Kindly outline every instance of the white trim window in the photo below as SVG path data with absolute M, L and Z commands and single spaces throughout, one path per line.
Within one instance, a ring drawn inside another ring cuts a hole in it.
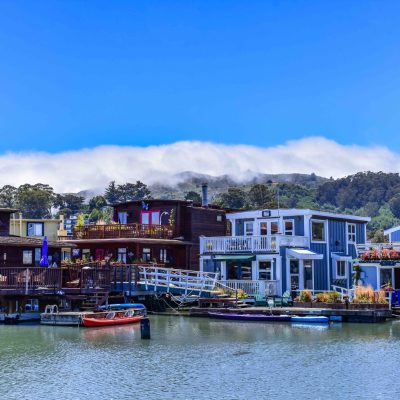
M 261 280 L 272 280 L 273 271 L 272 266 L 272 260 L 265 260 L 263 261 L 259 261 L 258 265 L 259 267 L 259 274 L 258 279 Z
M 336 260 L 336 278 L 339 279 L 343 279 L 347 278 L 347 262 L 343 260 Z
M 348 223 L 347 226 L 347 239 L 349 244 L 355 244 L 356 242 L 356 224 L 352 223 Z
M 324 220 L 311 220 L 311 241 L 314 242 L 320 242 L 325 243 L 326 241 L 326 221 Z
M 251 236 L 253 235 L 253 231 L 254 227 L 253 221 L 245 221 L 244 224 L 244 232 L 245 236 Z
M 40 237 L 44 236 L 44 224 L 41 222 L 28 222 L 27 225 L 27 236 L 40 236 Z
M 284 220 L 284 235 L 294 236 L 294 220 L 292 219 L 288 219 Z

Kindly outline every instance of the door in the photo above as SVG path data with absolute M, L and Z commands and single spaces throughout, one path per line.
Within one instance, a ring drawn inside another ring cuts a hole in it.
M 393 288 L 393 268 L 381 268 L 380 271 L 380 288 Z
M 104 249 L 96 249 L 95 252 L 95 260 L 98 261 L 102 261 L 104 259 L 104 255 L 105 253 Z
M 295 259 L 291 259 L 290 262 L 290 290 L 292 291 L 296 291 L 300 289 L 300 275 L 299 260 Z
M 259 228 L 260 235 L 275 235 L 279 233 L 279 220 L 269 220 L 261 222 L 260 221 Z
M 304 284 L 303 289 L 313 290 L 313 274 L 312 261 L 310 260 L 304 260 L 303 265 L 304 263 L 304 271 L 303 275 L 304 279 Z
M 400 268 L 395 268 L 394 271 L 394 289 L 400 289 Z

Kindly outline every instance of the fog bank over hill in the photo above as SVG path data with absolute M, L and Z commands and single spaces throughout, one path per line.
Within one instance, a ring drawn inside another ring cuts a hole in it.
M 174 187 L 187 180 L 189 171 L 217 177 L 225 176 L 235 182 L 242 183 L 261 178 L 266 174 L 290 174 L 294 172 L 301 174 L 309 174 L 314 173 L 318 176 L 329 177 L 341 177 L 361 171 L 381 171 L 388 172 L 400 170 L 400 155 L 384 147 L 343 145 L 323 137 L 308 137 L 272 147 L 241 145 L 232 145 L 195 141 L 186 141 L 147 147 L 123 146 L 103 146 L 87 149 L 57 153 L 28 152 L 18 153 L 7 153 L 0 156 L 0 186 L 8 184 L 16 186 L 26 183 L 46 182 L 58 192 L 76 192 L 92 188 L 97 191 L 105 187 L 112 180 L 121 183 L 139 180 L 150 185 L 162 183 Z

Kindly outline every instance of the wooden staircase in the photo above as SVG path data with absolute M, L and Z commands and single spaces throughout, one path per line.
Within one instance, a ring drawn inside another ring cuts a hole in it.
M 92 310 L 95 308 L 104 304 L 108 301 L 108 297 L 109 293 L 108 291 L 106 292 L 97 292 L 89 294 L 87 294 L 85 299 L 83 301 L 81 307 L 82 310 Z

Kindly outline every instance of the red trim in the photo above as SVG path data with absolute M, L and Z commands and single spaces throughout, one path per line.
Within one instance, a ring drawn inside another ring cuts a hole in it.
M 140 223 L 144 225 L 143 220 L 142 218 L 143 214 L 148 214 L 149 218 L 149 223 L 147 224 L 154 225 L 158 225 L 160 224 L 160 220 L 161 212 L 160 210 L 148 210 L 144 211 L 142 210 L 140 214 Z M 152 220 L 152 213 L 157 213 L 158 211 L 159 216 L 158 221 L 154 223 Z

